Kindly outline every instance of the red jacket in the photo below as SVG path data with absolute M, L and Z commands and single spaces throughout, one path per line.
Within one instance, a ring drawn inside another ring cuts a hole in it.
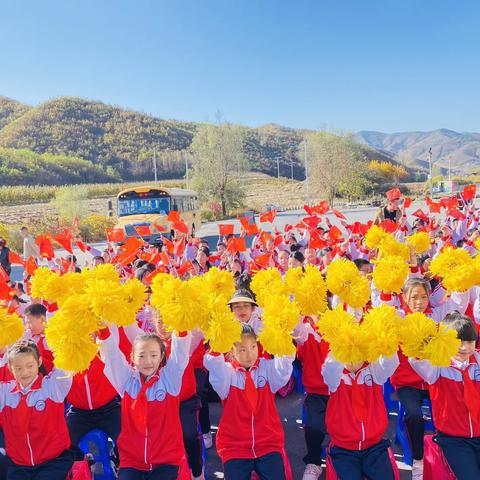
M 104 373 L 104 363 L 97 355 L 92 361 L 88 369 L 81 373 L 74 375 L 71 389 L 67 397 L 67 401 L 74 407 L 84 410 L 93 410 L 105 406 L 117 396 L 117 392 Z
M 275 393 L 287 383 L 291 375 L 293 357 L 288 356 L 271 359 L 259 358 L 254 366 L 250 367 L 250 374 L 258 396 L 255 410 L 251 405 L 245 389 L 247 371 L 236 363 L 226 362 L 223 355 L 207 354 L 204 361 L 206 367 L 210 373 L 210 383 L 222 400 L 223 411 L 218 430 L 216 442 L 217 451 L 223 463 L 233 459 L 251 459 L 263 456 L 269 453 L 282 451 L 284 447 L 284 431 L 275 404 Z
M 477 402 L 480 397 L 480 353 L 476 352 L 474 356 L 470 357 L 468 364 L 461 367 L 457 366 L 452 362 L 452 366 L 442 368 L 433 366 L 427 361 L 411 360 L 413 368 L 430 384 L 430 394 L 432 405 L 432 412 L 436 428 L 441 432 L 448 435 L 473 438 L 480 437 L 480 414 L 476 418 L 469 410 L 464 400 L 464 381 L 462 373 L 467 368 L 468 374 L 472 381 L 477 394 Z
M 39 376 L 25 394 L 18 383 L 14 381 L 0 384 L 0 406 L 7 454 L 16 465 L 29 466 L 38 465 L 55 458 L 70 447 L 71 443 L 64 415 L 64 401 L 72 382 L 71 378 L 64 371 L 55 369 L 46 377 Z M 21 401 L 26 403 L 27 411 L 24 410 L 25 404 L 20 405 Z
M 323 370 L 324 379 L 330 390 L 330 399 L 328 403 L 326 414 L 326 425 L 333 445 L 350 450 L 364 450 L 380 442 L 388 426 L 388 419 L 382 392 L 382 386 L 398 365 L 398 359 L 396 355 L 391 358 L 382 358 L 374 364 L 365 364 L 357 373 L 350 373 L 344 370 L 344 366 L 329 355 L 324 365 Z
M 329 348 L 328 343 L 322 340 L 316 329 L 312 324 L 309 318 L 305 317 L 303 324 L 295 331 L 295 338 L 297 338 L 297 354 L 302 363 L 302 382 L 307 393 L 313 394 L 328 395 L 328 388 L 324 381 L 321 370 L 328 354 Z
M 118 441 L 121 468 L 133 468 L 147 472 L 160 465 L 180 465 L 184 452 L 182 430 L 179 417 L 179 396 L 183 373 L 188 363 L 191 335 L 172 338 L 172 352 L 165 366 L 160 369 L 158 373 L 144 380 L 139 373 L 127 362 L 118 345 L 118 329 L 112 329 L 112 336 L 103 332 L 99 337 L 101 359 L 105 362 L 105 374 L 122 398 L 122 410 L 121 431 Z M 145 391 L 146 400 L 144 405 L 140 400 L 135 404 L 146 381 L 148 386 Z
M 397 389 L 404 387 L 411 387 L 423 390 L 428 390 L 428 384 L 414 371 L 407 358 L 400 349 L 398 353 L 399 360 L 400 362 L 398 367 L 394 373 L 391 377 L 391 382 L 393 386 Z

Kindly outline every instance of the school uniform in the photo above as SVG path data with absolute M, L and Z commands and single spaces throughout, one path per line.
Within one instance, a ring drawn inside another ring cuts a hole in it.
M 40 374 L 28 388 L 24 389 L 14 380 L 0 384 L 0 409 L 5 437 L 6 452 L 12 463 L 8 469 L 7 480 L 30 478 L 37 480 L 64 480 L 73 463 L 73 456 L 69 450 L 70 446 L 70 439 L 64 416 L 64 401 L 73 380 L 62 370 L 54 369 L 48 376 L 44 377 Z
M 101 357 L 105 364 L 105 374 L 122 398 L 122 409 L 121 432 L 118 439 L 118 447 L 120 458 L 119 478 L 123 480 L 150 478 L 165 480 L 176 479 L 184 451 L 182 433 L 179 415 L 179 397 L 183 373 L 188 363 L 191 335 L 172 338 L 172 351 L 165 365 L 156 373 L 145 379 L 128 363 L 118 347 L 118 329 L 112 327 L 111 332 L 103 330 L 99 335 L 100 351 Z
M 275 393 L 287 383 L 291 375 L 293 356 L 277 357 L 272 359 L 258 358 L 256 363 L 247 371 L 236 362 L 226 362 L 224 355 L 212 353 L 205 356 L 204 364 L 210 373 L 210 382 L 222 401 L 223 411 L 216 438 L 217 451 L 222 461 L 226 480 L 249 480 L 252 472 L 256 471 L 264 480 L 285 480 L 285 468 L 282 457 L 284 446 L 284 431 L 275 404 Z
M 305 464 L 322 465 L 322 444 L 327 432 L 325 418 L 329 397 L 328 387 L 324 381 L 321 370 L 329 351 L 329 344 L 322 339 L 313 323 L 309 317 L 305 317 L 295 330 L 294 337 L 297 342 L 297 355 L 302 364 L 302 381 L 306 394 L 304 401 L 304 407 L 306 416 L 304 428 L 307 453 L 303 459 Z
M 458 480 L 467 480 L 480 477 L 480 353 L 476 352 L 468 361 L 462 363 L 454 359 L 449 367 L 435 367 L 425 360 L 410 360 L 412 367 L 430 386 L 433 418 L 438 432 L 435 438 L 436 442 L 440 447 L 450 467 Z
M 388 425 L 388 419 L 382 392 L 382 386 L 398 365 L 398 355 L 389 358 L 381 357 L 378 362 L 363 365 L 357 372 L 351 373 L 344 369 L 344 365 L 336 361 L 330 353 L 324 364 L 322 371 L 325 382 L 328 386 L 330 394 L 326 415 L 327 430 L 332 440 L 328 452 L 337 475 L 342 480 L 361 480 L 365 476 L 372 480 L 393 480 L 394 475 L 388 452 L 389 443 L 383 439 Z

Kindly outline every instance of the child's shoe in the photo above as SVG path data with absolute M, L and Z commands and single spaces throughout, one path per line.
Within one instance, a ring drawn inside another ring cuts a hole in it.
M 321 475 L 323 470 L 322 467 L 314 464 L 307 464 L 303 475 L 302 480 L 318 480 Z
M 412 468 L 412 480 L 423 480 L 423 459 L 421 460 L 415 460 L 414 458 Z
M 213 445 L 213 437 L 211 432 L 203 434 L 203 441 L 206 449 L 210 449 Z

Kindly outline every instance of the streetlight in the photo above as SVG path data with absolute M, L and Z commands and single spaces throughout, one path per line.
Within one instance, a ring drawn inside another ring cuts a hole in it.
M 306 192 L 307 200 L 307 205 L 310 205 L 310 196 L 309 181 L 308 162 L 307 145 L 308 141 L 306 137 L 304 140 L 304 151 L 305 171 Z
M 432 147 L 429 148 L 428 157 L 429 166 L 430 184 L 430 197 L 433 198 L 433 185 L 432 166 Z
M 154 170 L 154 178 L 156 184 L 157 182 L 157 170 L 156 153 L 156 148 L 154 148 L 153 166 Z

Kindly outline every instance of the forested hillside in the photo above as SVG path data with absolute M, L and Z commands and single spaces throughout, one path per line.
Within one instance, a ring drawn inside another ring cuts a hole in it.
M 73 97 L 64 97 L 51 100 L 36 107 L 30 107 L 0 96 L 0 147 L 6 148 L 0 156 L 0 183 L 46 183 L 51 184 L 79 182 L 152 179 L 152 161 L 155 149 L 160 178 L 177 178 L 185 175 L 185 157 L 199 124 L 155 118 L 149 115 L 94 101 Z M 281 176 L 290 177 L 292 164 L 294 176 L 298 179 L 304 178 L 303 163 L 296 158 L 296 151 L 304 136 L 304 131 L 272 125 L 267 125 L 259 128 L 243 128 L 245 135 L 245 153 L 251 169 L 276 176 L 278 166 Z M 376 158 L 382 160 L 385 156 L 367 147 L 363 147 L 365 159 Z M 43 173 L 54 165 L 51 176 Z M 36 156 L 26 151 L 50 155 Z M 17 153 L 12 149 L 23 151 Z

